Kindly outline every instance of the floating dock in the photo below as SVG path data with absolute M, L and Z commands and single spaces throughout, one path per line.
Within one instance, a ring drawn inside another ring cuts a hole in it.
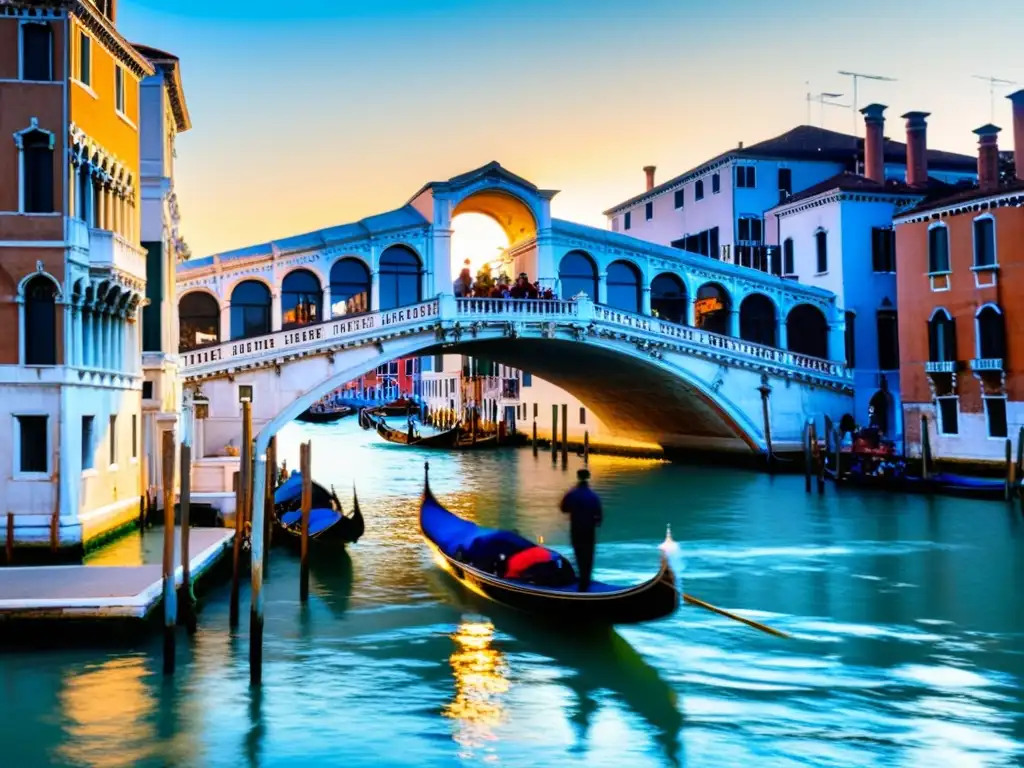
M 95 625 L 109 623 L 145 624 L 162 600 L 162 567 L 159 563 L 123 566 L 81 565 L 0 568 L 0 631 L 35 624 L 49 624 L 70 621 Z M 189 530 L 190 562 L 190 575 L 193 585 L 231 552 L 235 530 L 223 528 L 194 528 Z M 184 576 L 180 564 L 180 529 L 175 530 L 175 584 L 180 587 Z M 150 535 L 162 535 L 163 529 L 156 528 Z

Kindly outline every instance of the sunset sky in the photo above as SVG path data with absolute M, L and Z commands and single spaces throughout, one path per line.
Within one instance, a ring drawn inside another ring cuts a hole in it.
M 859 0 L 838 10 L 819 0 L 632 0 L 305 0 L 121 0 L 119 26 L 128 38 L 179 55 L 194 128 L 179 139 L 176 184 L 183 217 L 182 232 L 197 257 L 354 220 L 399 206 L 427 180 L 445 179 L 493 160 L 545 188 L 562 190 L 553 203 L 554 216 L 604 226 L 603 209 L 643 190 L 642 165 L 655 164 L 660 182 L 730 147 L 771 137 L 807 120 L 807 80 L 812 92 L 841 91 L 843 104 L 851 103 L 851 81 L 835 73 L 841 69 L 898 77 L 897 83 L 860 83 L 858 104 L 880 101 L 890 106 L 886 135 L 903 139 L 902 112 L 930 111 L 929 145 L 974 154 L 973 129 L 990 121 L 989 85 L 970 76 L 991 75 L 1024 84 L 1024 59 L 1019 52 L 1024 13 L 1019 0 L 967 4 L 946 0 Z M 1023 85 L 997 89 L 995 124 L 1003 126 L 1002 147 L 1012 148 L 1009 102 L 1002 96 Z M 850 109 L 826 108 L 825 127 L 853 131 Z

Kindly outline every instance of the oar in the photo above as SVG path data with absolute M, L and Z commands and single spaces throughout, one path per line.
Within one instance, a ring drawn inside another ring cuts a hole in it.
M 755 621 L 743 617 L 712 605 L 690 595 L 684 593 L 683 598 L 686 602 L 742 623 L 751 627 L 781 638 L 789 639 L 791 635 Z

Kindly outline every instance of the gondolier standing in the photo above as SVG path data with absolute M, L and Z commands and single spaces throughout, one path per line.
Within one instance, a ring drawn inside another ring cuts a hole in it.
M 570 516 L 571 541 L 579 573 L 579 592 L 589 591 L 593 566 L 596 541 L 596 530 L 603 522 L 603 514 L 600 500 L 594 491 L 589 487 L 590 472 L 584 468 L 577 471 L 578 484 L 564 496 L 560 506 L 561 511 Z

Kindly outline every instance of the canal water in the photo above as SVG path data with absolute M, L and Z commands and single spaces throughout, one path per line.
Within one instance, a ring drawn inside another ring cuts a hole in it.
M 431 487 L 453 510 L 483 523 L 512 528 L 569 552 L 567 530 L 557 505 L 581 460 L 571 456 L 567 470 L 531 450 L 449 454 L 389 446 L 350 421 L 333 427 L 292 425 L 280 436 L 280 454 L 294 468 L 300 440 L 312 439 L 314 476 L 348 502 L 354 482 L 367 520 L 367 535 L 346 554 L 313 561 L 309 605 L 298 604 L 297 560 L 274 549 L 267 588 L 264 689 L 248 688 L 247 593 L 241 634 L 228 633 L 228 588 L 219 586 L 208 598 L 194 643 L 180 643 L 177 675 L 169 682 L 160 675 L 159 641 L 130 651 L 9 652 L 0 657 L 0 736 L 4 765 L 149 766 L 661 766 L 1008 766 L 1024 764 L 1024 517 L 1000 503 L 880 495 L 828 488 L 824 496 L 804 494 L 802 478 L 594 456 L 590 466 L 607 511 L 598 546 L 597 577 L 613 582 L 632 583 L 654 574 L 667 524 L 683 548 L 685 591 L 793 634 L 781 640 L 690 606 L 666 620 L 574 642 L 463 595 L 434 567 L 417 533 L 416 515 L 425 458 L 431 459 Z M 94 555 L 93 562 L 129 562 L 158 557 L 158 537 L 125 539 Z

